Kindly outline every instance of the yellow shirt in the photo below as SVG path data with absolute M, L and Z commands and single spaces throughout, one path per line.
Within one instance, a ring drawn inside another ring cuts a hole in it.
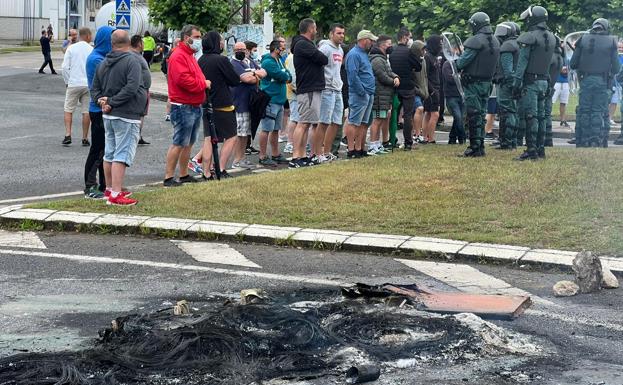
M 156 47 L 156 43 L 153 37 L 149 36 L 145 37 L 143 37 L 143 41 L 144 51 L 154 51 Z

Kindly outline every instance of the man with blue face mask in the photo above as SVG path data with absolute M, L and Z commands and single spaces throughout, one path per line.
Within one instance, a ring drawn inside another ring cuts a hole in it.
M 189 161 L 192 146 L 195 142 L 202 119 L 202 111 L 201 106 L 206 98 L 206 89 L 211 88 L 211 82 L 206 79 L 194 57 L 195 53 L 200 52 L 202 47 L 201 33 L 197 26 L 187 25 L 181 31 L 181 41 L 177 49 L 172 53 L 168 63 L 168 93 L 171 105 L 171 122 L 174 128 L 173 141 L 167 153 L 164 186 L 169 187 L 178 186 L 183 183 L 196 181 L 188 173 L 187 165 Z M 174 179 L 176 165 L 179 165 L 179 182 Z

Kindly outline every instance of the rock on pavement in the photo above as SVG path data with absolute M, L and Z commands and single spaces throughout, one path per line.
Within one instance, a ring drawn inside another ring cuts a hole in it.
M 601 290 L 602 276 L 602 265 L 600 259 L 596 256 L 592 255 L 592 253 L 587 251 L 581 251 L 574 259 L 572 268 L 575 274 L 575 281 L 579 287 L 580 293 L 592 293 Z
M 606 265 L 602 260 L 602 277 L 601 286 L 602 288 L 611 289 L 615 289 L 619 287 L 619 283 L 617 278 L 616 277 Z
M 575 282 L 563 280 L 556 283 L 553 287 L 554 294 L 558 297 L 568 297 L 576 295 L 580 289 L 578 285 Z

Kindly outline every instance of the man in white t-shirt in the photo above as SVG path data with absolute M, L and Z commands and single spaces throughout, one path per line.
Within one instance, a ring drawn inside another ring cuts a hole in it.
M 82 146 L 89 146 L 88 135 L 90 123 L 89 112 L 89 104 L 90 100 L 89 91 L 86 73 L 86 61 L 93 49 L 90 43 L 92 39 L 92 35 L 91 31 L 88 27 L 84 27 L 79 30 L 80 41 L 71 44 L 65 53 L 62 67 L 63 73 L 63 78 L 67 87 L 64 108 L 65 137 L 62 143 L 65 147 L 72 143 L 72 123 L 73 113 L 80 102 L 82 117 Z

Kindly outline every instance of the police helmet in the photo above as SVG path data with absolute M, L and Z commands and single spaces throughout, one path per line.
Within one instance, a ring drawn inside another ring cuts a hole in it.
M 526 23 L 528 27 L 534 26 L 542 23 L 546 23 L 548 19 L 548 14 L 547 10 L 543 7 L 539 6 L 530 6 L 520 15 L 520 19 Z
M 609 28 L 609 22 L 607 19 L 603 18 L 598 18 L 593 22 L 592 26 L 592 30 L 599 31 L 608 32 Z
M 488 27 L 489 32 L 491 32 L 490 23 L 490 18 L 486 13 L 482 12 L 477 12 L 472 15 L 468 21 L 471 27 L 474 34 L 478 32 L 485 27 Z

